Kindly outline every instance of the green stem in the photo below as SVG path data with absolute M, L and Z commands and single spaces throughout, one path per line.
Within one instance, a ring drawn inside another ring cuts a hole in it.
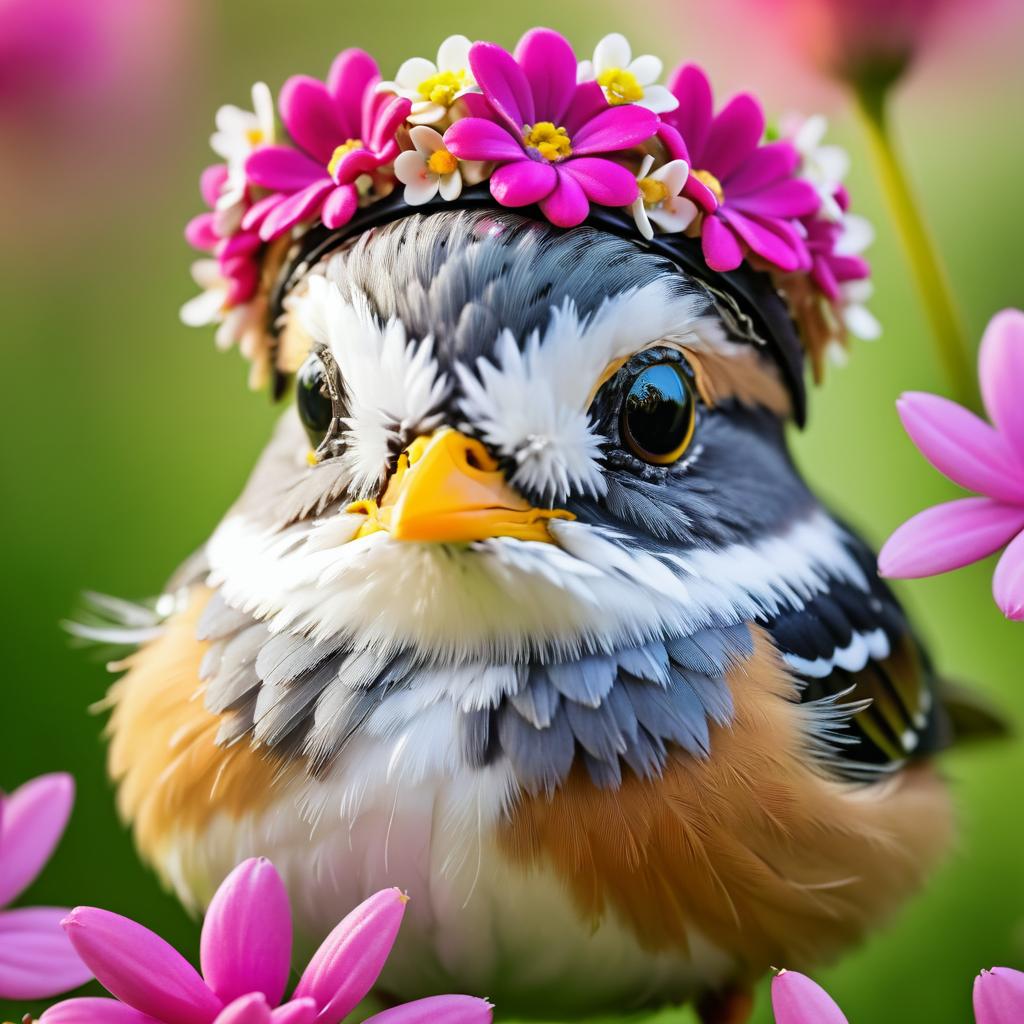
M 980 403 L 973 366 L 973 356 L 945 271 L 939 261 L 936 248 L 916 202 L 910 185 L 892 143 L 885 108 L 886 89 L 864 86 L 856 89 L 857 107 L 868 138 L 869 148 L 888 205 L 908 261 L 930 325 L 938 355 L 955 397 L 964 405 L 979 411 Z

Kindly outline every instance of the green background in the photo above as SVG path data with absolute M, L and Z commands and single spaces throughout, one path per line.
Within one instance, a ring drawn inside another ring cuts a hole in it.
M 48 196 L 10 196 L 0 272 L 4 395 L 0 520 L 4 644 L 1 785 L 9 789 L 37 773 L 64 768 L 77 777 L 78 798 L 70 828 L 53 861 L 22 903 L 94 904 L 125 913 L 155 928 L 190 956 L 196 953 L 198 928 L 137 861 L 105 778 L 102 717 L 88 712 L 110 683 L 100 663 L 70 646 L 57 627 L 85 587 L 136 598 L 154 593 L 179 561 L 203 541 L 238 490 L 276 416 L 265 396 L 247 392 L 240 357 L 215 353 L 211 333 L 180 326 L 176 308 L 193 293 L 181 226 L 199 207 L 195 178 L 208 159 L 204 141 L 215 107 L 222 101 L 247 102 L 248 83 L 262 76 L 275 88 L 296 70 L 322 76 L 337 48 L 359 44 L 375 52 L 387 74 L 407 55 L 431 53 L 453 31 L 510 43 L 533 22 L 570 32 L 581 55 L 609 30 L 624 30 L 641 52 L 699 57 L 696 4 L 516 3 L 389 6 L 386 19 L 375 8 L 327 2 L 289 4 L 239 1 L 192 9 L 176 70 L 156 99 L 136 148 L 146 151 L 127 182 L 115 175 L 79 182 L 72 153 L 63 188 Z M 958 847 L 928 889 L 866 946 L 818 975 L 854 1022 L 968 1022 L 972 977 L 995 963 L 1024 968 L 1024 874 L 1021 870 L 1023 745 L 1013 741 L 944 758 L 962 820 Z M 991 312 L 1021 301 L 1019 240 L 1022 152 L 1019 130 L 1010 130 L 1024 80 L 1007 59 L 1006 29 L 993 29 L 991 38 L 962 45 L 952 38 L 908 85 L 895 107 L 896 131 L 941 248 L 975 344 Z M 879 229 L 873 257 L 883 341 L 856 345 L 851 362 L 812 397 L 810 428 L 792 441 L 811 483 L 879 544 L 910 513 L 957 495 L 917 454 L 899 427 L 893 401 L 904 389 L 946 391 L 904 264 L 866 168 L 858 129 L 840 104 L 833 111 L 833 135 L 854 154 L 851 194 Z M 942 668 L 996 699 L 1016 723 L 1024 717 L 1024 686 L 1019 676 L 1024 627 L 1003 621 L 990 596 L 991 563 L 938 579 L 898 586 Z M 806 103 L 801 88 L 772 73 L 765 83 L 735 60 L 718 79 L 769 90 L 792 107 Z M 52 216 L 36 230 L 15 208 L 38 201 Z M 755 27 L 733 25 L 738 52 L 759 50 Z M 114 119 L 96 125 L 95 146 L 114 145 Z M 28 1007 L 0 1005 L 0 1019 L 18 1019 Z M 757 1022 L 770 1020 L 765 989 L 760 991 Z M 684 1011 L 666 1011 L 660 1020 L 690 1020 Z

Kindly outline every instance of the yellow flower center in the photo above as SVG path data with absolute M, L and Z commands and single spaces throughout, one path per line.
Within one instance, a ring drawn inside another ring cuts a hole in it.
M 660 181 L 650 177 L 639 179 L 638 184 L 645 206 L 651 207 L 657 205 L 665 200 L 668 196 L 668 188 Z
M 608 68 L 600 73 L 597 80 L 599 85 L 604 89 L 608 102 L 612 105 L 619 105 L 638 102 L 643 99 L 644 91 L 633 74 L 627 70 L 618 68 Z
M 249 144 L 254 148 L 264 141 L 264 132 L 259 128 L 251 128 L 246 131 L 246 138 Z
M 556 127 L 552 122 L 542 121 L 532 126 L 526 125 L 523 129 L 523 141 L 527 147 L 535 150 L 542 157 L 551 163 L 566 158 L 572 154 L 571 141 L 565 127 Z
M 456 71 L 442 71 L 423 80 L 418 87 L 418 91 L 425 101 L 445 107 L 450 107 L 459 91 L 464 88 L 466 73 L 462 68 Z
M 334 176 L 341 162 L 347 154 L 355 150 L 363 148 L 363 142 L 359 139 L 348 139 L 346 142 L 336 147 L 328 164 L 327 168 L 329 175 Z
M 458 159 L 450 152 L 443 148 L 437 150 L 431 154 L 427 161 L 427 166 L 430 171 L 436 175 L 441 176 L 453 173 L 458 168 Z
M 690 173 L 705 185 L 715 196 L 720 205 L 724 200 L 724 190 L 718 178 L 708 170 L 694 170 Z

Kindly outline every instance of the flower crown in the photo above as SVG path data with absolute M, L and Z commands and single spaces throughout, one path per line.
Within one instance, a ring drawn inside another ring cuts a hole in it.
M 273 101 L 266 84 L 252 87 L 253 112 L 226 105 L 218 111 L 211 146 L 224 161 L 203 171 L 200 190 L 209 209 L 187 225 L 187 241 L 212 257 L 193 264 L 193 276 L 204 292 L 183 307 L 182 319 L 192 325 L 218 323 L 218 346 L 238 345 L 251 362 L 250 386 L 262 387 L 276 367 L 274 288 L 291 248 L 314 231 L 340 231 L 386 197 L 409 213 L 427 204 L 463 203 L 474 188 L 493 206 L 533 208 L 557 228 L 574 228 L 605 207 L 646 242 L 694 246 L 714 278 L 745 266 L 764 273 L 783 298 L 819 379 L 825 352 L 841 353 L 848 334 L 876 337 L 879 325 L 862 305 L 870 293 L 869 267 L 860 254 L 872 238 L 868 222 L 851 214 L 843 182 L 848 160 L 841 148 L 823 145 L 824 118 L 788 119 L 768 132 L 762 108 L 753 96 L 740 93 L 715 114 L 709 78 L 694 64 L 681 67 L 661 86 L 662 62 L 651 54 L 633 58 L 627 39 L 615 33 L 599 41 L 592 60 L 578 62 L 568 40 L 548 29 L 533 29 L 511 54 L 499 46 L 452 35 L 441 44 L 436 61 L 413 57 L 402 64 L 393 81 L 382 81 L 374 58 L 359 49 L 344 50 L 334 61 L 325 82 L 300 74 L 285 82 L 277 104 L 291 144 L 277 143 Z

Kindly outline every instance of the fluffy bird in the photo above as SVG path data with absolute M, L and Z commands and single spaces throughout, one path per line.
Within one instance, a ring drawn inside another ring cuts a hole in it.
M 772 964 L 804 969 L 834 958 L 886 919 L 923 882 L 951 839 L 950 797 L 931 759 L 952 733 L 933 672 L 864 542 L 813 495 L 787 453 L 786 422 L 802 418 L 801 354 L 777 339 L 793 325 L 767 274 L 747 268 L 723 276 L 701 268 L 700 240 L 679 236 L 660 246 L 594 218 L 569 230 L 535 213 L 503 210 L 484 189 L 411 208 L 392 195 L 336 230 L 322 225 L 284 243 L 269 304 L 275 339 L 295 372 L 276 376 L 295 395 L 239 499 L 167 588 L 154 634 L 125 663 L 111 694 L 110 768 L 140 851 L 189 907 L 202 908 L 230 869 L 247 856 L 269 856 L 286 880 L 299 930 L 313 943 L 370 892 L 397 884 L 412 896 L 405 927 L 378 987 L 383 999 L 405 1000 L 453 989 L 488 995 L 505 1014 L 563 1018 L 695 1000 L 705 1023 L 745 1021 L 753 984 Z

